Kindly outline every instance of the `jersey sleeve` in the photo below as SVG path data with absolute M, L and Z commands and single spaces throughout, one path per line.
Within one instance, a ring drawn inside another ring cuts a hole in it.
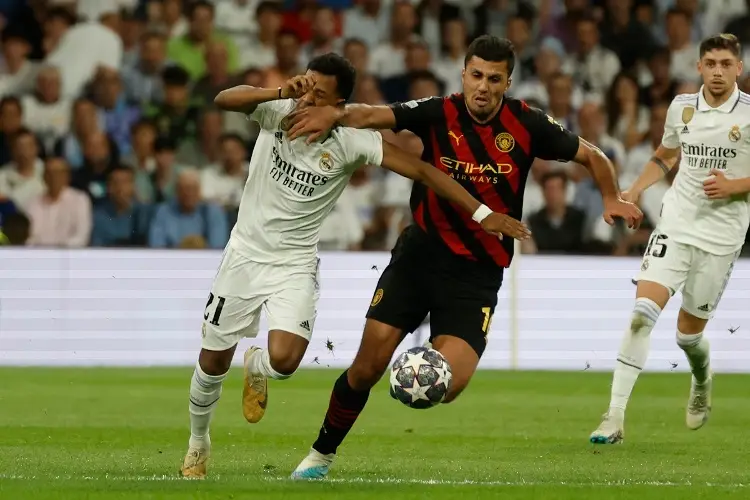
M 665 148 L 674 149 L 680 147 L 679 132 L 679 123 L 681 123 L 681 113 L 683 106 L 675 101 L 677 100 L 673 100 L 668 109 L 664 127 L 664 133 L 662 139 L 662 144 Z
M 257 105 L 254 111 L 248 115 L 248 119 L 255 121 L 259 124 L 262 129 L 270 131 L 278 130 L 283 119 L 293 110 L 295 105 L 294 100 L 289 99 L 269 101 Z
M 394 113 L 396 125 L 393 129 L 395 133 L 406 129 L 421 137 L 427 129 L 428 130 L 433 122 L 442 118 L 442 111 L 444 98 L 440 97 L 430 97 L 422 99 L 395 103 L 389 105 Z
M 343 142 L 349 155 L 347 159 L 347 164 L 350 171 L 365 165 L 369 165 L 380 166 L 383 160 L 383 140 L 382 135 L 378 132 L 370 130 L 363 130 L 344 128 Z
M 532 156 L 545 160 L 571 161 L 576 156 L 579 146 L 579 137 L 568 130 L 551 117 L 540 110 L 523 104 L 521 112 L 525 123 L 531 135 L 532 149 Z

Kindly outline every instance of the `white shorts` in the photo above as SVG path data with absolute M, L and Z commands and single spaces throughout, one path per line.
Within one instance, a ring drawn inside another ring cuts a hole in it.
M 265 310 L 269 331 L 278 330 L 289 332 L 310 340 L 317 313 L 316 307 L 319 296 L 318 265 L 301 267 L 270 265 L 257 263 L 241 255 L 228 245 L 216 276 L 205 308 L 202 329 L 202 347 L 207 350 L 222 351 L 229 349 L 245 337 L 253 338 L 258 336 L 261 308 Z
M 691 315 L 704 319 L 712 318 L 730 278 L 736 260 L 740 252 L 724 255 L 711 254 L 691 245 L 684 244 L 670 240 L 666 235 L 655 230 L 651 237 L 642 261 L 641 270 L 636 280 L 651 281 L 662 285 L 669 289 L 672 295 L 682 288 L 682 308 Z

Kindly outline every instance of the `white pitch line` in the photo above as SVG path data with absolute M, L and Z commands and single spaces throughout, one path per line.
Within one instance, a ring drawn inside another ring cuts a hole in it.
M 517 481 L 412 479 L 395 478 L 330 478 L 310 481 L 311 483 L 356 484 L 363 484 L 443 486 L 483 486 L 487 487 L 552 486 L 581 487 L 635 487 L 639 486 L 662 487 L 683 487 L 698 486 L 726 488 L 748 488 L 750 484 L 742 483 L 707 483 L 656 481 L 642 481 L 632 480 L 591 482 Z M 73 475 L 41 476 L 13 474 L 0 474 L 0 480 L 33 481 L 112 481 L 135 482 L 162 482 L 183 481 L 187 480 L 176 475 L 103 475 L 99 476 Z M 292 482 L 287 476 L 270 476 L 261 478 L 266 482 Z M 210 476 L 211 482 L 222 480 L 221 475 Z

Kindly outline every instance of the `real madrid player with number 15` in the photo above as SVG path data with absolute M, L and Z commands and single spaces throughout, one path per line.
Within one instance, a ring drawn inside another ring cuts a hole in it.
M 496 238 L 503 233 L 513 237 L 524 237 L 529 233 L 524 225 L 508 216 L 490 211 L 448 175 L 383 141 L 380 133 L 339 127 L 331 130 L 315 144 L 307 145 L 303 139 L 291 141 L 287 135 L 285 117 L 294 110 L 312 106 L 343 104 L 352 92 L 356 74 L 350 63 L 338 55 L 326 54 L 311 60 L 306 74 L 293 78 L 280 88 L 264 89 L 241 86 L 223 91 L 215 99 L 217 105 L 225 110 L 243 112 L 260 125 L 261 129 L 252 157 L 236 224 L 233 229 L 204 311 L 202 347 L 191 383 L 189 405 L 191 432 L 188 452 L 183 462 L 182 473 L 185 477 L 204 477 L 210 450 L 209 424 L 238 343 L 243 337 L 254 337 L 258 334 L 260 310 L 265 310 L 269 326 L 268 348 L 250 347 L 245 354 L 243 404 L 244 417 L 252 424 L 264 416 L 267 402 L 267 379 L 286 379 L 296 370 L 307 348 L 314 326 L 318 293 L 318 269 L 317 244 L 321 225 L 357 168 L 367 165 L 378 165 L 423 183 L 477 219 L 490 238 Z
M 668 110 L 662 143 L 640 176 L 623 197 L 637 203 L 642 192 L 674 168 L 680 156 L 679 170 L 670 189 L 664 196 L 661 217 L 648 243 L 637 280 L 636 301 L 630 324 L 620 347 L 612 385 L 610 406 L 600 426 L 589 436 L 593 443 L 615 443 L 623 440 L 625 408 L 638 376 L 646 363 L 650 334 L 662 310 L 675 292 L 682 289 L 682 302 L 677 321 L 676 342 L 687 356 L 692 374 L 691 387 L 686 413 L 686 426 L 697 430 L 707 421 L 711 408 L 712 381 L 708 341 L 702 333 L 715 312 L 744 242 L 750 221 L 748 198 L 750 191 L 750 96 L 738 90 L 737 80 L 742 71 L 740 44 L 734 35 L 722 34 L 707 39 L 700 44 L 698 68 L 704 82 L 698 93 L 677 95 Z

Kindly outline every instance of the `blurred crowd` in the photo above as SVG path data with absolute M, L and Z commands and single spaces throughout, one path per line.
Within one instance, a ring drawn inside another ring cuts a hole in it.
M 511 39 L 518 57 L 509 94 L 539 108 L 604 151 L 615 164 L 623 190 L 634 180 L 661 140 L 667 106 L 675 94 L 698 91 L 697 46 L 702 37 L 724 31 L 734 33 L 750 49 L 750 0 L 290 0 L 0 0 L 1 55 L 0 62 L 0 224 L 4 244 L 64 247 L 105 246 L 143 246 L 163 248 L 223 248 L 234 223 L 258 128 L 241 114 L 221 112 L 212 105 L 217 92 L 238 84 L 273 87 L 302 72 L 311 57 L 332 51 L 345 55 L 359 71 L 353 102 L 377 104 L 460 92 L 464 53 L 471 38 L 486 32 Z M 535 238 L 523 246 L 523 252 L 640 255 L 652 226 L 658 222 L 661 199 L 671 181 L 669 177 L 646 192 L 641 202 L 647 220 L 640 231 L 604 224 L 600 194 L 586 170 L 578 165 L 537 161 L 528 180 L 523 211 Z M 374 166 L 357 171 L 322 230 L 320 250 L 381 250 L 390 248 L 401 228 L 410 222 L 408 205 L 411 182 Z M 415 154 L 422 152 L 420 140 L 399 135 L 387 137 Z M 750 81 L 744 76 L 740 86 L 747 92 Z

